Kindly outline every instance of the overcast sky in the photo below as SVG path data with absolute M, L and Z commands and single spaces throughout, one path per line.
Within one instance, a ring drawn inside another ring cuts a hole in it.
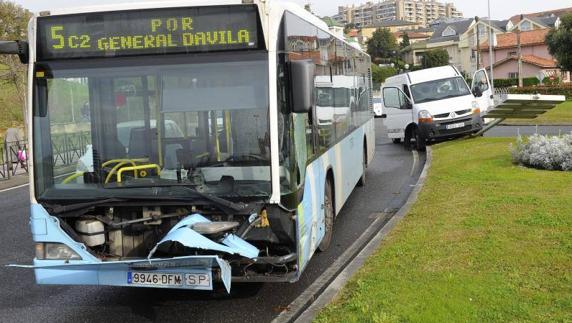
M 492 19 L 506 19 L 517 14 L 542 11 L 567 7 L 572 7 L 572 0 L 490 0 L 491 4 Z M 92 5 L 108 3 L 129 2 L 136 2 L 142 0 L 36 0 L 15 0 L 15 2 L 30 10 L 35 12 L 52 8 L 65 7 L 69 7 L 71 2 L 75 6 Z M 367 2 L 364 0 L 291 0 L 302 5 L 306 3 L 310 2 L 315 13 L 319 15 L 332 15 L 337 13 L 337 6 L 346 4 Z M 448 0 L 456 5 L 458 9 L 462 11 L 465 17 L 487 16 L 487 1 L 483 0 Z M 188 2 L 192 3 L 192 0 Z

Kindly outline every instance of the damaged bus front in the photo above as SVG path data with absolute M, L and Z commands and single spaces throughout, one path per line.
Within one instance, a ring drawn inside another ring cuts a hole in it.
M 20 266 L 34 269 L 38 284 L 83 284 L 198 289 L 211 290 L 217 283 L 230 290 L 231 278 L 253 281 L 294 281 L 299 277 L 294 213 L 272 202 L 271 128 L 269 110 L 269 60 L 258 5 L 233 4 L 202 7 L 172 7 L 72 13 L 44 12 L 31 21 L 29 53 L 32 109 L 33 173 L 31 227 L 36 247 L 34 266 Z M 287 185 L 287 174 L 277 175 L 280 184 Z

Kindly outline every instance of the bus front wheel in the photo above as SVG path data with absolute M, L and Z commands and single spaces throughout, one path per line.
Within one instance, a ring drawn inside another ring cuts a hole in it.
M 365 186 L 366 182 L 366 177 L 367 159 L 367 154 L 366 147 L 364 144 L 364 149 L 362 163 L 362 175 L 359 180 L 357 184 L 360 188 L 361 187 Z
M 325 228 L 325 233 L 323 238 L 318 247 L 318 251 L 322 252 L 326 251 L 330 246 L 333 234 L 334 213 L 332 184 L 330 180 L 327 180 L 325 185 L 324 196 L 324 206 Z

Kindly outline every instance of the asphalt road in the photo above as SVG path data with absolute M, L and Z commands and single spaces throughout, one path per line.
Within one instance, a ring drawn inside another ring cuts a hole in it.
M 415 163 L 413 154 L 399 145 L 392 144 L 385 135 L 378 118 L 376 158 L 367 170 L 367 187 L 356 189 L 336 220 L 334 239 L 329 251 L 315 255 L 299 282 L 292 284 L 265 284 L 245 285 L 233 284 L 233 292 L 231 296 L 203 292 L 130 288 L 79 286 L 39 286 L 34 283 L 33 271 L 0 266 L 0 322 L 71 322 L 86 321 L 107 322 L 182 321 L 205 322 L 269 322 L 302 292 L 341 254 L 356 240 L 374 220 L 376 213 L 389 209 L 399 208 L 405 201 L 412 189 L 411 185 L 419 175 L 424 162 L 424 155 Z M 0 264 L 17 263 L 30 263 L 33 256 L 33 246 L 28 226 L 28 192 L 26 187 L 0 193 Z
M 492 137 L 515 137 L 519 134 L 524 136 L 528 136 L 537 133 L 544 135 L 558 135 L 568 133 L 572 133 L 572 126 L 510 126 L 502 126 L 502 125 L 494 128 L 485 134 L 485 136 Z

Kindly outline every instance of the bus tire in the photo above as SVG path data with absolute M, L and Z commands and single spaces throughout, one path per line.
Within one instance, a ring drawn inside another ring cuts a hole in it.
M 395 144 L 400 144 L 401 142 L 401 138 L 392 138 L 392 142 Z
M 418 128 L 414 128 L 413 130 L 415 139 L 415 149 L 418 151 L 425 151 L 426 149 L 426 139 L 419 130 Z
M 364 149 L 362 161 L 362 174 L 357 184 L 360 187 L 364 187 L 366 184 L 366 177 L 367 159 L 367 153 L 365 145 L 364 144 Z
M 334 213 L 334 205 L 332 185 L 332 181 L 329 179 L 327 179 L 325 184 L 324 195 L 324 206 L 325 228 L 325 232 L 324 236 L 322 240 L 318 246 L 318 251 L 322 252 L 326 251 L 330 246 L 333 234 L 333 226 L 335 214 Z

